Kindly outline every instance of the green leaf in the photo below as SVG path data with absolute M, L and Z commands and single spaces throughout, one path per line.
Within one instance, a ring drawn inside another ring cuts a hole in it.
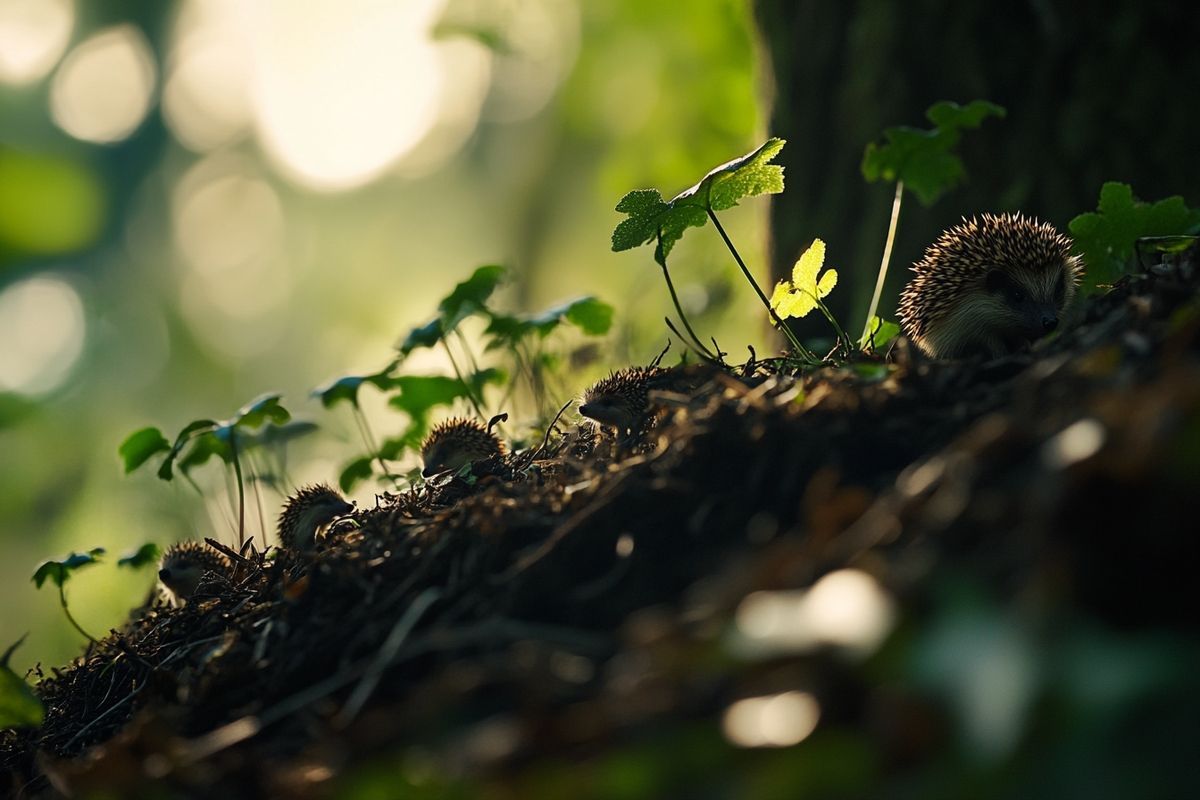
M 899 324 L 891 321 L 884 320 L 877 316 L 872 316 L 867 325 L 867 333 L 860 339 L 859 348 L 864 351 L 879 351 L 886 347 L 900 332 Z
M 274 424 L 280 425 L 289 421 L 291 417 L 290 412 L 280 404 L 282 394 L 272 393 L 260 396 L 246 405 L 236 413 L 234 417 L 222 424 L 221 428 L 240 427 L 251 429 L 257 428 L 269 421 Z
M 611 328 L 614 315 L 614 310 L 613 306 L 594 297 L 589 296 L 575 300 L 568 304 L 564 314 L 565 319 L 573 325 L 577 327 L 585 334 L 591 336 L 600 336 L 606 334 Z
M 26 682 L 10 668 L 9 662 L 12 655 L 27 637 L 23 636 L 6 650 L 0 660 L 0 730 L 12 728 L 38 727 L 43 723 L 45 711 L 41 701 Z
M 57 586 L 62 586 L 74 571 L 89 565 L 97 563 L 105 552 L 104 548 L 94 548 L 82 553 L 73 552 L 63 559 L 55 560 L 47 560 L 40 565 L 32 576 L 32 580 L 39 590 L 48 578 Z
M 436 346 L 441 340 L 444 334 L 440 318 L 436 318 L 425 325 L 412 329 L 404 338 L 398 348 L 403 356 L 407 356 L 416 349 Z
M 394 383 L 399 392 L 388 399 L 389 405 L 406 413 L 414 421 L 424 421 L 432 408 L 441 405 L 449 405 L 459 398 L 468 397 L 467 388 L 464 383 L 456 378 L 444 376 L 405 376 L 397 376 Z
M 127 553 L 118 559 L 117 563 L 118 567 L 128 567 L 132 569 L 140 569 L 148 565 L 157 563 L 161 553 L 158 545 L 152 542 L 147 542 L 135 550 Z
M 602 335 L 610 329 L 614 312 L 612 306 L 592 296 L 586 296 L 565 302 L 533 315 L 509 315 L 489 312 L 490 320 L 484 334 L 490 337 L 485 350 L 493 350 L 503 347 L 514 347 L 524 337 L 536 332 L 540 337 L 545 338 L 565 321 L 577 327 L 586 335 Z
M 282 425 L 269 424 L 254 432 L 240 432 L 238 436 L 239 450 L 285 445 L 294 440 L 308 435 L 320 429 L 319 425 L 309 420 L 292 420 Z
M 136 469 L 157 453 L 171 450 L 170 442 L 166 439 L 157 427 L 146 427 L 134 432 L 123 441 L 119 448 L 119 453 L 124 463 L 124 470 L 126 475 Z
M 194 434 L 198 431 L 206 429 L 211 430 L 218 425 L 217 421 L 204 419 L 191 422 L 181 430 L 167 455 L 160 466 L 157 474 L 160 479 L 169 481 L 173 478 L 172 468 L 175 460 Z
M 399 364 L 399 360 L 394 360 L 383 369 L 375 373 L 364 375 L 351 375 L 337 378 L 326 384 L 313 390 L 313 396 L 319 397 L 325 409 L 331 408 L 339 402 L 345 401 L 358 406 L 358 391 L 364 383 L 370 384 L 381 390 L 390 388 L 391 374 Z
M 1077 215 L 1069 224 L 1069 229 L 1083 255 L 1087 268 L 1084 279 L 1085 288 L 1111 283 L 1126 271 L 1134 259 L 1137 240 L 1144 237 L 1175 236 L 1195 233 L 1200 226 L 1200 209 L 1189 209 L 1181 196 L 1173 196 L 1151 204 L 1137 200 L 1129 184 L 1108 181 L 1101 189 L 1097 211 Z
M 345 466 L 339 476 L 338 482 L 342 492 L 350 493 L 356 485 L 363 480 L 369 479 L 373 473 L 373 458 L 363 456 L 355 459 Z
M 793 268 L 791 281 L 779 281 L 771 298 L 771 306 L 781 318 L 803 317 L 817 307 L 818 300 L 828 295 L 837 284 L 838 274 L 832 267 L 817 277 L 824 263 L 826 246 L 822 239 L 815 239 L 802 255 Z
M 962 130 L 978 128 L 988 116 L 1005 117 L 1005 108 L 983 100 L 976 100 L 964 106 L 948 101 L 939 102 L 928 109 L 925 116 L 935 125 L 930 131 L 903 126 L 890 128 L 884 131 L 885 144 L 871 143 L 867 145 L 861 164 L 862 174 L 869 183 L 882 179 L 890 182 L 901 181 L 916 194 L 923 204 L 930 205 L 965 178 L 965 169 L 961 160 L 953 151 L 960 139 Z
M 668 202 L 664 202 L 660 193 L 652 189 L 635 190 L 625 195 L 615 208 L 629 217 L 618 224 L 612 233 L 612 250 L 617 252 L 634 248 L 652 241 L 656 241 L 655 260 L 664 267 L 667 256 L 688 227 L 701 227 L 706 224 L 709 210 L 717 211 L 733 207 L 743 198 L 768 193 L 780 193 L 783 189 L 783 166 L 769 163 L 784 146 L 785 140 L 772 138 L 754 151 L 713 169 L 697 183 Z
M 203 433 L 192 439 L 190 448 L 178 461 L 179 469 L 185 474 L 190 474 L 191 470 L 208 462 L 212 456 L 216 456 L 225 463 L 231 463 L 232 451 L 229 446 L 228 434 L 231 429 L 227 427 L 220 427 Z
M 486 302 L 505 277 L 506 271 L 504 267 L 495 265 L 478 267 L 467 280 L 460 283 L 439 303 L 438 309 L 442 330 L 451 331 L 464 319 L 476 313 L 486 312 Z

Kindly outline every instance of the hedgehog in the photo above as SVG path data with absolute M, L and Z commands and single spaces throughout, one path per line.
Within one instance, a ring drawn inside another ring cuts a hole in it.
M 620 436 L 635 432 L 645 420 L 650 409 L 649 393 L 664 377 L 669 370 L 657 367 L 635 367 L 620 370 L 596 382 L 585 390 L 579 408 L 580 414 L 598 423 L 601 428 L 613 430 Z
M 309 550 L 315 545 L 317 532 L 338 517 L 353 511 L 354 506 L 328 485 L 318 484 L 301 488 L 288 498 L 280 515 L 277 530 L 278 539 L 283 547 L 294 550 Z
M 228 577 L 230 573 L 230 564 L 226 558 L 202 542 L 194 541 L 184 541 L 171 546 L 162 556 L 158 576 L 164 593 L 173 605 L 182 606 L 194 595 L 204 575 L 211 572 Z
M 421 446 L 421 454 L 424 465 L 422 475 L 428 477 L 447 471 L 456 472 L 466 464 L 505 454 L 504 444 L 481 423 L 473 419 L 453 418 L 438 425 L 428 434 Z
M 1082 260 L 1072 252 L 1072 240 L 1058 232 L 1052 225 L 1018 214 L 981 215 L 946 230 L 911 268 L 915 275 L 902 292 L 898 312 L 904 332 L 928 355 L 935 358 L 955 358 L 981 353 L 995 358 L 1010 353 L 1055 330 L 1082 277 Z

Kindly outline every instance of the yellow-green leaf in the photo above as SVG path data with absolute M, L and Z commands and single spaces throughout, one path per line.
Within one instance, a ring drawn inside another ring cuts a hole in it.
M 804 252 L 794 266 L 792 274 L 792 282 L 796 288 L 816 288 L 817 275 L 824 263 L 825 257 L 825 243 L 818 237 Z

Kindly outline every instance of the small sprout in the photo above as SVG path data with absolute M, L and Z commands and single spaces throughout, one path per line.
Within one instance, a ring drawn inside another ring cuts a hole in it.
M 819 300 L 828 295 L 837 284 L 838 274 L 834 268 L 828 268 L 818 279 L 818 275 L 824 263 L 826 247 L 822 239 L 815 239 L 794 266 L 791 281 L 779 281 L 771 298 L 771 306 L 781 318 L 800 318 L 805 316 L 817 307 Z
M 105 552 L 105 548 L 95 548 L 82 553 L 71 552 L 66 558 L 55 560 L 47 560 L 40 565 L 32 576 L 32 580 L 39 590 L 48 579 L 60 587 L 66 582 L 74 571 L 93 564 L 99 563 L 101 557 Z
M 57 586 L 61 608 L 69 623 L 82 635 L 94 644 L 97 640 L 82 628 L 70 613 L 66 599 L 64 585 L 74 571 L 99 562 L 101 557 L 105 552 L 104 548 L 94 548 L 83 553 L 73 552 L 63 559 L 46 561 L 41 564 L 32 576 L 32 580 L 39 590 L 48 579 Z
M 873 316 L 868 320 L 867 331 L 859 342 L 859 349 L 865 352 L 878 352 L 884 350 L 900 332 L 899 324 L 888 320 L 884 320 L 877 316 Z
M 159 559 L 160 549 L 156 543 L 147 542 L 134 551 L 130 552 L 119 558 L 117 563 L 118 567 L 127 567 L 136 570 L 154 563 Z
M 9 662 L 14 652 L 25 640 L 27 633 L 10 646 L 0 658 L 0 730 L 12 728 L 35 728 L 41 726 L 44 720 L 45 712 L 44 705 L 28 684 L 10 668 Z

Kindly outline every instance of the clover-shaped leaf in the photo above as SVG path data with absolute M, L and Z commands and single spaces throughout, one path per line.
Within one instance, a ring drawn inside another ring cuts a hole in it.
M 449 295 L 441 300 L 438 307 L 440 321 L 443 329 L 447 331 L 454 329 L 462 320 L 473 314 L 485 311 L 487 301 L 506 276 L 505 267 L 494 265 L 478 267 L 468 279 L 456 285 Z
M 900 326 L 896 323 L 873 315 L 866 325 L 866 331 L 859 341 L 859 349 L 866 351 L 879 351 L 886 347 L 900 332 Z
M 988 116 L 1005 117 L 1006 111 L 1002 107 L 984 100 L 976 100 L 963 106 L 947 101 L 939 102 L 928 109 L 926 116 L 934 124 L 934 128 L 927 130 L 902 126 L 889 128 L 884 131 L 885 144 L 871 143 L 867 145 L 861 164 L 862 175 L 869 182 L 880 180 L 901 181 L 916 194 L 923 204 L 930 205 L 961 181 L 965 174 L 963 163 L 954 151 L 963 130 L 978 128 Z
M 713 169 L 697 183 L 679 194 L 669 202 L 664 201 L 658 189 L 643 189 L 629 192 L 618 203 L 616 210 L 629 216 L 618 224 L 612 233 L 612 250 L 617 252 L 634 248 L 652 241 L 656 243 L 655 260 L 665 268 L 667 256 L 688 227 L 701 227 L 706 224 L 709 211 L 720 211 L 734 206 L 743 198 L 768 193 L 780 193 L 783 189 L 783 166 L 769 163 L 785 145 L 785 139 L 771 138 L 754 151 Z
M 780 318 L 796 318 L 803 317 L 817 307 L 818 300 L 828 295 L 837 284 L 838 274 L 836 270 L 831 268 L 820 274 L 825 258 L 825 243 L 819 239 L 815 239 L 808 249 L 804 252 L 794 266 L 791 280 L 778 282 L 771 299 L 771 306 Z
M 105 552 L 105 548 L 94 548 L 82 553 L 73 552 L 61 559 L 44 561 L 37 569 L 31 579 L 39 590 L 48 579 L 60 588 L 69 578 L 74 571 L 99 562 L 100 558 Z
M 358 406 L 358 392 L 363 384 L 370 384 L 381 390 L 391 389 L 391 374 L 399 364 L 399 360 L 394 360 L 382 369 L 374 373 L 363 375 L 349 375 L 336 378 L 325 384 L 313 390 L 312 394 L 320 399 L 323 406 L 328 409 L 343 401 Z

